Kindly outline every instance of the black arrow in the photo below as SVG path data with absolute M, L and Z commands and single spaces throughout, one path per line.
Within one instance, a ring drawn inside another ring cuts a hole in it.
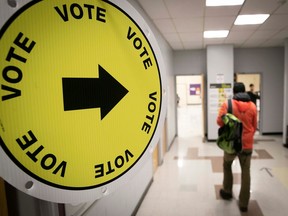
M 113 108 L 129 91 L 124 87 L 113 77 L 103 68 L 99 64 L 99 78 L 62 78 L 63 95 L 64 105 L 64 111 L 68 111 L 85 109 L 94 108 L 101 108 L 101 121 Z
M 270 171 L 271 171 L 271 169 L 266 167 L 264 167 L 260 169 L 260 171 L 265 170 L 266 170 L 267 174 L 268 173 L 272 178 L 273 176 Z

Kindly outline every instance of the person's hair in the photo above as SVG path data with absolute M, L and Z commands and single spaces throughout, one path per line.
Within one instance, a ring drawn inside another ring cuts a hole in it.
M 241 82 L 236 82 L 235 84 L 234 82 L 233 93 L 233 94 L 245 92 L 245 85 Z
M 249 87 L 253 87 L 254 85 L 252 82 L 249 86 Z

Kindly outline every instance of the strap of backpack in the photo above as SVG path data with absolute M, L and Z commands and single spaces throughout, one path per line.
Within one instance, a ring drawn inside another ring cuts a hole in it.
M 233 114 L 232 104 L 232 100 L 230 99 L 228 99 L 228 111 L 227 109 L 228 113 Z

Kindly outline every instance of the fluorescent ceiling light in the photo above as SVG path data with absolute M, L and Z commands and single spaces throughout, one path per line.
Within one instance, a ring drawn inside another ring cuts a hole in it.
M 206 6 L 230 6 L 241 5 L 243 4 L 245 0 L 206 0 Z
M 254 14 L 252 15 L 239 15 L 236 19 L 234 23 L 236 25 L 248 25 L 261 24 L 265 22 L 266 20 L 270 15 L 268 14 Z
M 204 38 L 224 38 L 228 36 L 229 32 L 228 30 L 216 30 L 214 31 L 204 31 L 204 35 L 203 33 Z

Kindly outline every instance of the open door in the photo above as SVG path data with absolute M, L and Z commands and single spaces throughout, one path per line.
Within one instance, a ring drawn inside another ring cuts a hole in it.
M 203 75 L 184 75 L 182 76 L 176 76 L 176 94 L 178 99 L 177 114 L 177 134 L 179 137 L 196 136 L 204 138 L 204 107 L 205 109 L 204 100 L 205 95 L 203 91 L 204 87 L 204 79 Z
M 259 97 L 256 101 L 257 113 L 258 111 L 257 120 L 258 124 L 257 128 L 261 133 L 261 73 L 237 73 L 236 76 L 236 81 L 239 82 L 243 82 L 245 86 L 247 92 L 250 91 L 251 91 L 250 85 L 252 84 L 254 85 L 253 89 L 253 93 Z

